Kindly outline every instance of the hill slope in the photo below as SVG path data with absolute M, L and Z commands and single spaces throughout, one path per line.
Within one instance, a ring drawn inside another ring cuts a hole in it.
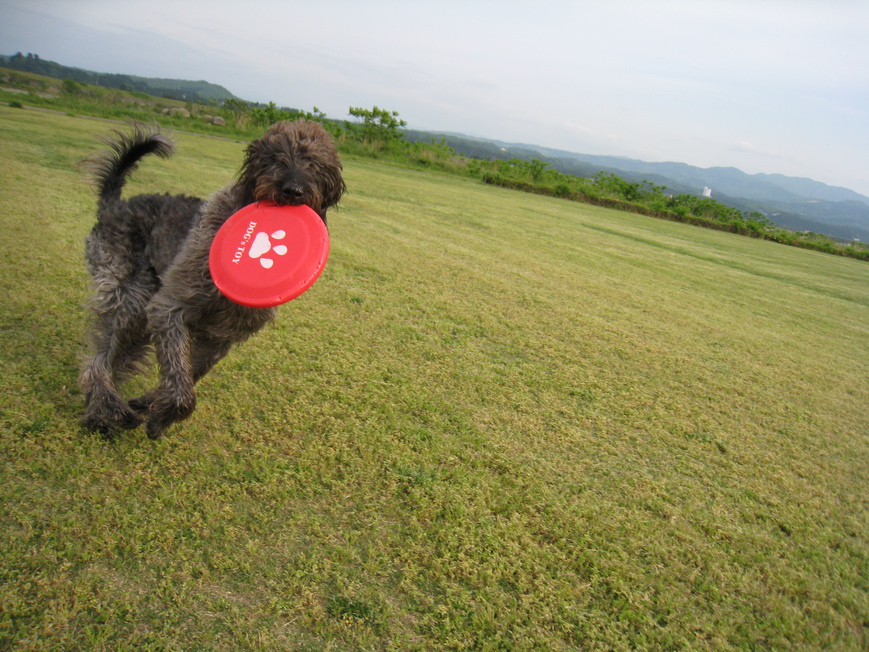
M 466 155 L 490 158 L 541 159 L 564 173 L 590 177 L 602 169 L 633 181 L 647 180 L 666 187 L 673 193 L 700 194 L 705 187 L 712 189 L 713 197 L 725 204 L 744 210 L 762 212 L 780 226 L 797 230 L 809 230 L 847 240 L 856 239 L 869 243 L 869 198 L 846 188 L 836 187 L 805 178 L 790 177 L 779 174 L 747 174 L 735 168 L 702 168 L 674 162 L 654 163 L 621 157 L 581 154 L 538 146 L 475 138 L 456 134 L 409 132 L 410 140 L 444 139 L 455 150 Z
M 220 101 L 237 98 L 224 87 L 204 81 L 194 81 L 158 78 L 149 78 L 123 74 L 101 73 L 62 65 L 56 62 L 42 59 L 37 55 L 17 53 L 11 56 L 0 55 L 0 67 L 29 72 L 59 79 L 67 79 L 109 88 L 137 91 L 158 96 L 189 101 Z

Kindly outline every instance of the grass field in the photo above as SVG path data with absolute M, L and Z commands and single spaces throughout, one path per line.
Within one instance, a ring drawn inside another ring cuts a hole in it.
M 0 388 L 0 650 L 590 650 L 867 649 L 869 633 L 869 265 L 859 261 L 358 159 L 344 159 L 349 193 L 330 219 L 332 251 L 328 266 L 313 290 L 282 308 L 278 321 L 227 357 L 199 386 L 199 410 L 157 443 L 135 430 L 110 443 L 80 430 L 77 370 L 85 349 L 87 285 L 82 242 L 92 223 L 95 198 L 74 167 L 111 123 L 0 106 Z M 207 194 L 233 178 L 244 144 L 179 133 L 176 157 L 145 162 L 129 190 Z

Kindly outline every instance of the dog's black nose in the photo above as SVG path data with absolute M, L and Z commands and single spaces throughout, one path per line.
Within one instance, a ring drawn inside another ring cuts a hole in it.
M 304 196 L 304 189 L 299 184 L 293 183 L 288 183 L 283 186 L 282 193 L 286 200 L 291 203 L 300 203 Z

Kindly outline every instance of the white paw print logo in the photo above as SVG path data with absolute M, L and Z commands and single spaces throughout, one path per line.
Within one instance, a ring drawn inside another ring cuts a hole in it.
M 259 263 L 266 269 L 270 269 L 274 264 L 273 258 L 261 257 L 269 252 L 281 256 L 286 255 L 288 250 L 286 246 L 282 244 L 272 246 L 271 239 L 277 240 L 281 240 L 286 237 L 286 231 L 279 230 L 272 233 L 270 238 L 268 234 L 263 231 L 257 234 L 249 251 L 249 256 L 255 259 L 259 258 Z

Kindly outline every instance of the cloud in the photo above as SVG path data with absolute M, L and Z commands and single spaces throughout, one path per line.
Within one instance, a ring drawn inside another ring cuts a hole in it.
M 782 158 L 780 154 L 769 150 L 765 150 L 748 141 L 741 141 L 732 145 L 730 149 L 737 152 L 741 152 L 751 154 L 757 156 L 774 159 Z

